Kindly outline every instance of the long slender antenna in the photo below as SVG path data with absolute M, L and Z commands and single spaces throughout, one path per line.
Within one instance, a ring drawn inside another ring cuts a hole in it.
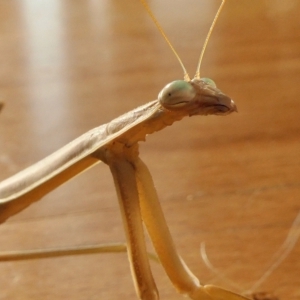
M 175 55 L 179 62 L 183 70 L 184 74 L 184 80 L 186 81 L 190 81 L 190 79 L 185 67 L 184 66 L 179 56 L 175 50 L 171 43 L 167 37 L 161 26 L 155 17 L 150 8 L 146 0 L 140 0 L 140 1 L 143 5 L 153 21 L 169 46 Z M 222 0 L 224 1 L 226 0 Z
M 194 77 L 196 79 L 200 79 L 200 68 L 204 53 L 210 37 L 216 22 L 220 14 L 224 4 L 226 0 L 222 0 L 222 2 L 217 12 L 210 28 L 206 38 L 201 52 L 200 55 L 199 61 L 197 66 L 196 73 Z

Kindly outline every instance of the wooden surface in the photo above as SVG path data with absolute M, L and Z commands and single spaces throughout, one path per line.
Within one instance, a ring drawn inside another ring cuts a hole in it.
M 146 143 L 141 143 L 141 156 L 150 168 L 172 233 L 181 254 L 203 283 L 211 283 L 240 292 L 250 289 L 270 265 L 273 256 L 283 243 L 300 209 L 300 99 L 300 40 L 299 1 L 248 0 L 228 0 L 218 22 L 205 55 L 201 71 L 203 76 L 213 78 L 221 89 L 235 100 L 239 113 L 224 117 L 195 117 L 187 119 L 147 138 Z M 91 128 L 107 122 L 125 112 L 155 98 L 162 87 L 170 81 L 183 78 L 180 67 L 139 2 L 135 1 L 10 0 L 0 2 L 0 98 L 6 105 L 0 116 L 0 179 L 4 179 L 44 157 Z M 104 242 L 125 241 L 112 180 L 107 166 L 100 164 L 0 226 L 0 251 L 94 244 Z M 12 262 L 1 262 L 0 267 L 0 299 L 136 299 L 125 254 L 106 254 Z M 187 1 L 150 1 L 155 14 L 162 24 L 189 71 L 193 74 L 204 38 L 219 4 L 215 0 Z M 298 242 L 280 266 L 255 290 L 272 292 L 281 299 L 300 299 L 300 246 Z M 183 299 L 173 288 L 159 265 L 151 263 L 162 299 Z M 220 271 L 218 275 L 206 267 L 200 254 L 200 246 L 204 241 L 209 260 Z

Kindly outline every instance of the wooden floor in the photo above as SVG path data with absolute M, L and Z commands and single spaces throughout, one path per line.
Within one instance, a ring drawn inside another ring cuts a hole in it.
M 235 100 L 240 112 L 224 117 L 195 117 L 187 119 L 149 137 L 145 143 L 141 143 L 141 156 L 150 168 L 172 233 L 179 251 L 193 271 L 205 283 L 211 283 L 239 292 L 271 292 L 280 299 L 300 299 L 300 244 L 296 240 L 300 230 L 296 226 L 292 232 L 294 247 L 273 272 L 259 286 L 253 286 L 265 273 L 272 263 L 273 257 L 283 244 L 300 209 L 300 40 L 299 1 L 259 0 L 228 0 L 216 26 L 203 61 L 201 75 L 215 80 L 219 88 Z M 163 86 L 174 79 L 182 79 L 181 68 L 141 5 L 138 1 L 70 0 L 13 0 L 0 2 L 0 98 L 6 105 L 0 116 L 0 180 L 4 179 L 46 156 L 83 133 L 155 98 Z M 111 175 L 107 166 L 100 164 L 1 225 L 0 230 L 0 251 L 43 248 L 125 241 Z M 92 255 L 0 263 L 0 300 L 73 299 L 136 299 L 126 254 Z M 150 4 L 192 76 L 206 34 L 220 2 L 213 0 L 195 0 L 167 1 L 151 0 Z M 160 265 L 151 263 L 162 299 L 184 299 L 173 289 Z M 208 259 L 218 272 L 207 267 L 200 253 L 204 242 Z

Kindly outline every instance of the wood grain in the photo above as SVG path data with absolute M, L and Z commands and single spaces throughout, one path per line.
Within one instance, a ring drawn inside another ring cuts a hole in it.
M 274 254 L 283 243 L 300 208 L 300 155 L 299 86 L 300 80 L 299 1 L 228 0 L 212 35 L 201 69 L 201 76 L 213 78 L 220 88 L 235 100 L 239 113 L 225 117 L 195 117 L 187 119 L 147 138 L 147 142 L 141 144 L 141 156 L 151 170 L 173 236 L 180 252 L 203 283 L 211 283 L 240 292 L 247 291 L 264 274 Z M 91 128 L 107 122 L 120 114 L 154 99 L 165 84 L 182 76 L 180 67 L 138 1 L 104 1 L 13 0 L 0 2 L 0 100 L 6 103 L 0 115 L 0 181 L 44 157 Z M 101 164 L 67 184 L 2 225 L 0 229 L 0 251 L 92 244 L 104 242 L 125 241 L 111 175 L 107 166 Z M 0 263 L 0 299 L 136 299 L 125 254 L 106 254 Z M 220 1 L 209 0 L 153 1 L 150 4 L 190 72 L 194 72 L 201 47 Z M 300 299 L 300 247 L 298 242 L 288 256 L 255 292 L 270 292 L 282 299 Z M 160 266 L 153 262 L 152 267 L 162 299 L 182 299 L 171 286 Z M 206 267 L 200 255 L 200 244 L 205 241 L 207 255 L 212 263 L 227 279 L 217 275 Z

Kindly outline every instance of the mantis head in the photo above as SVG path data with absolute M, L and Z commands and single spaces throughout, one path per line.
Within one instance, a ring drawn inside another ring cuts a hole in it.
M 158 99 L 163 107 L 172 111 L 183 111 L 190 115 L 226 115 L 238 110 L 233 100 L 219 90 L 211 79 L 205 78 L 201 79 L 194 79 L 188 82 L 183 80 L 174 81 L 165 86 L 159 94 Z

